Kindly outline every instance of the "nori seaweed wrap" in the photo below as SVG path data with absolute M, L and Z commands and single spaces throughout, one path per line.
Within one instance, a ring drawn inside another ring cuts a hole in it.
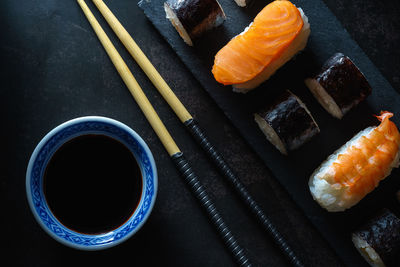
M 225 14 L 217 0 L 169 0 L 163 4 L 166 13 L 166 17 L 170 20 L 173 25 L 183 39 L 188 45 L 193 46 L 193 40 L 197 38 L 211 28 L 219 26 L 226 18 Z
M 394 214 L 387 209 L 384 209 L 378 216 L 374 218 L 355 232 L 353 233 L 352 238 L 354 244 L 361 254 L 371 266 L 400 266 L 400 219 Z
M 320 129 L 303 102 L 295 95 L 288 90 L 271 105 L 266 107 L 254 114 L 255 120 L 269 141 L 283 154 L 287 155 L 289 150 L 294 150 L 309 140 L 315 135 L 320 132 Z
M 336 53 L 326 62 L 319 73 L 313 78 L 309 78 L 305 80 L 305 83 L 318 101 L 329 113 L 335 117 L 340 119 L 350 110 L 366 98 L 371 92 L 371 88 L 368 82 L 362 73 L 352 61 L 346 56 L 341 53 Z

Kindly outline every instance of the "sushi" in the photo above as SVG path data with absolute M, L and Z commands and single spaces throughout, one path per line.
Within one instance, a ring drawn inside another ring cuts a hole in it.
M 386 266 L 400 266 L 400 219 L 394 214 L 387 209 L 384 209 L 380 214 L 352 234 L 352 240 L 354 245 L 367 262 L 372 266 L 377 266 L 381 267 Z
M 224 11 L 217 0 L 169 0 L 164 3 L 164 9 L 166 13 L 166 18 L 169 19 L 182 38 L 188 45 L 193 46 L 193 41 L 207 31 L 222 24 L 226 18 Z
M 326 62 L 319 73 L 313 78 L 309 78 L 305 80 L 305 83 L 319 103 L 333 116 L 340 119 L 349 111 L 370 95 L 372 89 L 368 82 L 362 73 L 352 61 L 346 56 L 341 53 L 336 53 Z
M 295 95 L 288 90 L 276 100 L 274 104 L 266 107 L 254 114 L 254 118 L 259 127 L 266 137 L 282 154 L 287 155 L 288 151 L 296 149 L 308 141 L 320 131 L 318 126 L 311 114 L 303 102 Z
M 296 8 L 290 1 L 282 0 L 278 0 L 269 4 L 257 15 L 252 23 L 241 33 L 235 37 L 218 52 L 215 57 L 212 72 L 216 81 L 225 85 L 233 85 L 234 92 L 240 92 L 245 93 L 259 85 L 270 77 L 278 69 L 305 47 L 310 33 L 310 26 L 307 18 L 301 9 Z
M 389 175 L 392 169 L 399 166 L 400 135 L 396 126 L 390 119 L 394 114 L 386 111 L 377 117 L 381 122 L 379 126 L 374 127 L 370 127 L 360 132 L 344 145 L 336 151 L 314 171 L 309 180 L 309 188 L 313 197 L 321 206 L 329 211 L 342 211 L 351 207 L 357 203 L 367 194 L 377 187 L 379 182 Z

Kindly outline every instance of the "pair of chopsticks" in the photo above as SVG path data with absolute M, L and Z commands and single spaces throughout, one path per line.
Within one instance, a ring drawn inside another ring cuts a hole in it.
M 123 80 L 142 111 L 154 130 L 167 151 L 173 160 L 178 169 L 193 193 L 207 213 L 227 247 L 232 254 L 237 263 L 241 266 L 251 266 L 250 262 L 241 246 L 240 246 L 221 216 L 205 189 L 194 172 L 164 125 L 127 66 L 86 4 L 83 0 L 77 0 L 84 13 L 114 65 Z M 114 17 L 102 1 L 93 1 L 103 14 L 110 14 L 106 17 Z M 186 117 L 191 117 L 187 111 Z M 141 59 L 145 58 L 142 52 Z M 160 78 L 154 78 L 155 81 Z M 150 62 L 146 63 L 151 65 Z
M 190 114 L 171 89 L 118 20 L 108 8 L 102 0 L 92 0 L 103 16 L 129 52 L 176 114 L 194 138 L 206 152 L 213 162 L 232 185 L 241 198 L 263 227 L 272 237 L 274 241 L 294 266 L 304 266 L 268 217 L 250 194 L 242 182 L 236 176 L 220 154 L 210 142 L 204 132 Z M 188 184 L 193 193 L 205 210 L 221 236 L 225 244 L 239 265 L 244 266 L 251 266 L 250 262 L 244 252 L 216 209 L 215 206 L 176 144 L 145 95 L 125 63 L 83 0 L 77 0 L 99 39 L 120 75 L 147 119 L 176 165 L 181 174 Z

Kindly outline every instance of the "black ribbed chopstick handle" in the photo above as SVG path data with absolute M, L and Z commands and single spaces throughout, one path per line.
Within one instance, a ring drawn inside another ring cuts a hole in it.
M 207 214 L 221 236 L 225 244 L 229 250 L 232 254 L 236 261 L 240 266 L 252 266 L 243 249 L 238 243 L 236 239 L 231 232 L 213 203 L 213 202 L 205 190 L 203 186 L 185 158 L 184 159 L 183 153 L 180 152 L 171 156 L 178 169 L 185 180 L 185 181 L 189 186 L 192 192 L 205 210 Z
M 222 174 L 227 178 L 242 199 L 265 229 L 272 237 L 274 241 L 288 259 L 293 266 L 304 266 L 300 259 L 296 255 L 284 238 L 250 194 L 244 184 L 236 176 L 220 154 L 209 141 L 203 130 L 202 130 L 194 119 L 190 119 L 184 123 L 192 135 L 209 156 Z

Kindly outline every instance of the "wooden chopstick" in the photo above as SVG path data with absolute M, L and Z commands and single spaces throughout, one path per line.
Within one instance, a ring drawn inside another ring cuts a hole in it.
M 177 115 L 183 123 L 184 122 L 192 118 L 190 114 L 158 72 L 130 35 L 114 15 L 105 4 L 103 1 L 93 0 L 93 2 L 97 7 L 104 17 L 110 26 L 117 35 L 126 48 L 154 85 L 158 89 L 160 93 Z
M 187 110 L 168 85 L 127 31 L 107 6 L 102 0 L 92 0 L 108 23 L 128 51 L 145 73 L 182 122 L 184 123 L 186 127 L 197 142 L 204 150 L 219 170 L 231 184 L 248 208 L 253 214 L 263 227 L 266 232 L 272 237 L 274 241 L 291 263 L 294 266 L 303 266 L 303 264 L 291 248 L 285 239 L 259 205 L 254 199 L 241 181 L 234 173 L 222 156 L 211 143 L 205 133 Z
M 86 4 L 83 0 L 78 0 L 78 2 L 84 12 L 111 60 L 123 80 L 134 98 L 164 146 L 170 155 L 174 155 L 180 151 L 173 139 L 158 116 L 156 112 L 143 92 L 140 86 L 119 54 L 104 31 L 91 12 Z
M 169 154 L 191 190 L 192 194 L 196 197 L 214 225 L 216 230 L 223 240 L 227 248 L 240 266 L 252 266 L 242 247 L 238 243 L 217 209 L 205 189 L 174 141 L 145 95 L 124 61 L 117 51 L 104 31 L 84 1 L 85 0 L 77 0 L 84 13 L 114 65 L 123 80 L 147 119 Z

